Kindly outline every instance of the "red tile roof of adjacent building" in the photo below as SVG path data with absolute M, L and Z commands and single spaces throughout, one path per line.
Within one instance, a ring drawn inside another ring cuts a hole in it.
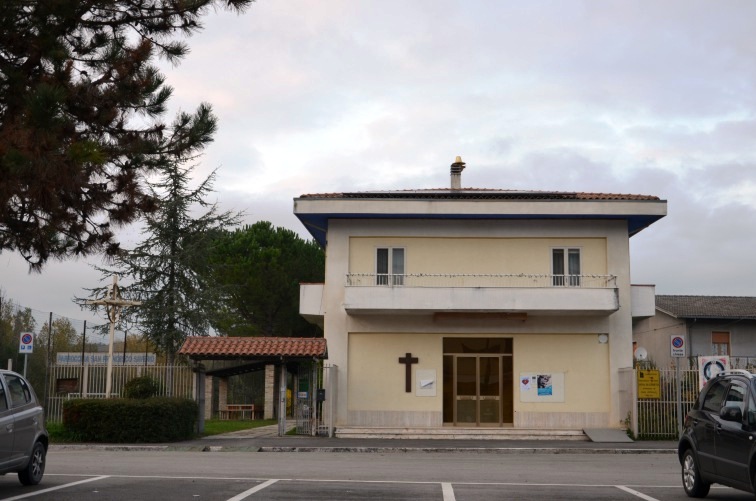
M 178 353 L 195 358 L 210 357 L 217 357 L 238 358 L 254 356 L 265 357 L 313 357 L 324 358 L 327 354 L 327 346 L 325 338 L 295 338 L 273 337 L 188 337 Z

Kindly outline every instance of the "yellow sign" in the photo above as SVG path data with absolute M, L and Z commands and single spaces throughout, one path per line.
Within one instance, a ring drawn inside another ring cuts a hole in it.
M 658 370 L 637 370 L 637 377 L 638 399 L 660 399 L 661 397 L 660 374 Z

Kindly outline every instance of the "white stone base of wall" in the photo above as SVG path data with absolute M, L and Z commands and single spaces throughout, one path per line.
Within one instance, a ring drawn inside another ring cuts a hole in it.
M 348 422 L 350 426 L 361 426 L 400 427 L 437 427 L 442 425 L 442 412 L 424 411 L 348 411 Z
M 609 428 L 609 414 L 605 412 L 588 412 L 584 413 L 578 412 L 515 412 L 514 417 L 514 428 L 520 428 L 559 429 L 557 430 L 574 429 L 597 428 Z M 615 427 L 619 428 L 619 422 Z

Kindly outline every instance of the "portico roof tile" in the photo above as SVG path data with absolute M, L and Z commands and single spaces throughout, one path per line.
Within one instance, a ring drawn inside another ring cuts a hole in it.
M 270 357 L 274 356 L 291 357 L 313 357 L 324 358 L 328 352 L 325 338 L 297 338 L 275 337 L 207 337 L 188 337 L 178 353 L 192 357 L 246 357 L 251 356 Z

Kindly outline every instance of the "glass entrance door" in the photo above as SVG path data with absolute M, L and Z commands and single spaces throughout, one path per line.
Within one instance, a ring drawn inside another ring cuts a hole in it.
M 454 357 L 455 423 L 480 426 L 491 425 L 500 425 L 502 421 L 502 357 L 481 355 L 469 356 L 459 355 Z

